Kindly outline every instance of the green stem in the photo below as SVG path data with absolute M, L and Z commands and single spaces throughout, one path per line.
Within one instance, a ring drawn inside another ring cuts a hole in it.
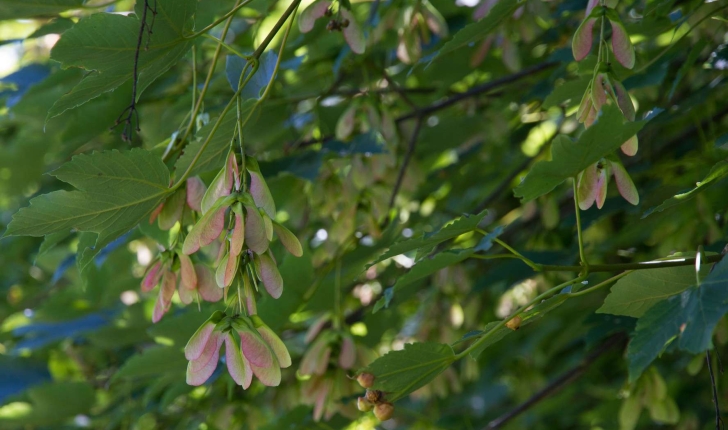
M 550 289 L 539 295 L 521 307 L 508 317 L 502 320 L 490 330 L 482 335 L 468 347 L 454 356 L 456 361 L 466 356 L 471 352 L 479 347 L 483 343 L 493 335 L 509 321 L 524 312 L 530 307 L 539 303 L 544 300 L 549 298 L 570 285 L 582 282 L 586 277 L 586 275 L 581 275 L 574 279 L 558 285 Z
M 612 277 L 592 287 L 576 292 L 568 293 L 569 298 L 577 297 L 588 294 L 609 285 L 614 282 L 629 274 L 633 272 L 633 270 L 628 270 Z
M 294 0 L 291 4 L 286 10 L 281 17 L 276 23 L 272 29 L 261 44 L 255 51 L 252 57 L 259 58 L 275 36 L 289 16 L 296 10 L 301 0 Z
M 503 241 L 497 238 L 494 238 L 493 241 L 512 253 L 512 257 L 499 257 L 492 255 L 488 257 L 488 254 L 482 255 L 473 255 L 473 258 L 484 259 L 509 258 L 516 258 L 521 260 L 530 267 L 537 271 L 541 271 L 540 266 L 536 263 L 524 256 L 516 250 Z M 483 229 L 476 228 L 476 231 L 484 236 L 490 234 Z
M 207 34 L 203 34 L 202 37 L 208 39 L 212 40 L 221 45 L 226 49 L 235 55 L 239 57 L 247 59 L 250 58 L 250 57 L 243 54 L 239 51 L 233 47 L 228 44 L 225 43 L 221 40 L 211 35 Z
M 628 270 L 643 270 L 694 265 L 696 259 L 693 257 L 688 258 L 684 257 L 666 257 L 665 259 L 659 260 L 631 263 L 603 264 L 593 264 L 589 266 L 589 273 L 606 272 L 614 272 Z M 583 267 L 579 265 L 548 265 L 535 263 L 539 271 L 548 272 L 579 272 L 583 270 Z M 469 257 L 484 260 L 503 258 L 512 258 L 521 259 L 518 257 L 505 254 L 476 254 Z M 708 263 L 714 263 L 721 260 L 722 255 L 711 255 L 704 257 L 701 261 L 703 264 Z
M 581 264 L 584 270 L 584 274 L 589 274 L 590 267 L 587 261 L 584 249 L 582 227 L 580 217 L 579 197 L 578 196 L 577 182 L 576 178 L 573 178 L 573 190 L 575 207 L 575 211 L 577 228 L 578 240 L 579 252 Z
M 212 58 L 212 61 L 205 81 L 191 115 L 188 125 L 180 139 L 180 140 L 184 146 L 195 124 L 197 116 L 200 110 L 216 67 L 217 62 L 220 56 L 222 49 L 222 44 L 218 44 Z M 232 23 L 232 16 L 228 17 L 222 32 L 220 40 L 224 40 Z M 194 165 L 193 163 L 188 167 L 188 173 Z M 236 7 L 240 4 L 240 0 L 237 0 L 235 7 Z M 195 158 L 194 162 L 199 158 L 200 151 Z
M 225 20 L 232 17 L 237 11 L 251 2 L 253 0 L 247 0 L 237 4 L 232 9 L 224 15 L 207 26 L 200 30 L 196 32 L 189 35 L 186 35 L 182 38 L 187 39 L 192 39 L 204 34 L 221 23 Z
M 253 70 L 239 88 L 220 114 L 208 135 L 198 151 L 195 155 L 187 169 L 183 174 L 171 188 L 171 190 L 175 190 L 180 187 L 190 175 L 194 167 L 220 126 L 225 116 L 232 106 L 236 99 L 257 70 L 257 62 L 255 62 Z

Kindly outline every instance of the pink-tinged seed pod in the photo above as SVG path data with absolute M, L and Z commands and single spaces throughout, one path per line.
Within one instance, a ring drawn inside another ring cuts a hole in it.
M 283 281 L 281 275 L 272 259 L 267 254 L 262 254 L 257 257 L 260 267 L 258 275 L 263 283 L 267 292 L 275 299 L 277 299 L 282 295 L 283 287 Z
M 276 212 L 275 203 L 268 187 L 259 169 L 257 162 L 251 158 L 249 160 L 247 169 L 250 175 L 249 191 L 257 207 L 261 208 L 270 218 L 275 218 Z
M 227 208 L 224 206 L 211 213 L 211 215 L 208 222 L 203 225 L 200 234 L 200 238 L 199 240 L 200 246 L 204 246 L 208 245 L 218 238 L 224 228 L 225 222 L 225 213 Z
M 352 13 L 347 9 L 341 7 L 340 12 L 342 17 L 349 22 L 349 25 L 344 28 L 343 31 L 344 37 L 347 43 L 353 52 L 357 54 L 363 54 L 365 51 L 366 44 L 363 33 Z
M 593 125 L 598 115 L 598 110 L 592 105 L 584 122 L 585 128 L 587 128 Z
M 193 211 L 201 212 L 201 202 L 207 188 L 203 181 L 199 177 L 195 176 L 187 179 L 186 184 L 186 198 L 187 204 Z
M 251 329 L 244 323 L 240 323 L 236 327 L 241 340 L 241 349 L 246 359 L 254 366 L 261 368 L 267 368 L 277 364 L 272 352 L 262 337 Z
M 341 348 L 339 356 L 338 361 L 339 366 L 344 369 L 349 369 L 353 367 L 355 362 L 356 356 L 356 349 L 355 344 L 353 339 L 349 334 L 345 334 L 342 338 Z
M 598 73 L 595 79 L 592 87 L 591 96 L 593 105 L 596 110 L 600 110 L 608 101 L 607 94 L 611 88 L 609 81 L 605 73 Z M 607 89 L 608 85 L 610 88 Z
M 280 224 L 273 222 L 273 227 L 276 234 L 281 242 L 288 252 L 297 257 L 301 257 L 303 254 L 303 252 L 301 244 L 297 237 L 289 230 Z
M 624 154 L 630 156 L 634 156 L 638 152 L 639 144 L 637 135 L 635 135 L 630 138 L 623 144 L 621 145 L 621 149 Z
M 385 421 L 389 420 L 392 416 L 394 412 L 394 406 L 389 403 L 379 403 L 374 408 L 374 414 L 379 421 Z
M 630 176 L 621 163 L 609 161 L 615 180 L 618 189 L 623 198 L 633 205 L 639 204 L 639 194 Z
M 197 251 L 202 246 L 208 245 L 218 237 L 224 228 L 226 206 L 222 206 L 214 211 L 207 212 L 193 227 L 185 239 L 182 249 L 183 253 L 189 255 Z
M 229 174 L 226 167 L 218 172 L 217 176 L 213 180 L 204 195 L 201 204 L 202 213 L 206 214 L 219 198 L 229 195 L 232 189 L 232 171 Z
M 214 330 L 217 323 L 221 321 L 225 314 L 219 311 L 215 311 L 206 322 L 202 324 L 192 336 L 189 340 L 184 349 L 186 360 L 195 360 L 201 355 L 203 350 Z
M 576 30 L 572 43 L 572 51 L 576 61 L 581 61 L 589 54 L 592 48 L 593 40 L 593 27 L 597 20 L 597 17 L 587 17 Z
M 330 356 L 331 349 L 329 346 L 329 338 L 325 336 L 321 336 L 311 345 L 302 358 L 299 371 L 302 375 L 313 375 L 311 374 L 321 375 L 325 373 Z
M 424 14 L 427 26 L 432 32 L 442 38 L 446 38 L 448 35 L 448 27 L 445 19 L 440 13 L 429 1 L 421 2 L 424 7 Z
M 217 366 L 219 359 L 219 350 L 222 342 L 222 338 L 219 332 L 213 332 L 203 350 L 202 354 L 195 360 L 189 361 L 186 374 L 186 381 L 188 385 L 197 386 L 204 384 L 214 372 Z
M 182 253 L 177 253 L 180 263 L 180 287 L 189 290 L 196 290 L 198 282 L 196 272 L 191 260 L 189 256 Z
M 234 381 L 239 385 L 246 389 L 251 385 L 253 373 L 250 364 L 244 356 L 242 355 L 241 350 L 231 332 L 225 334 L 225 354 L 228 371 Z
M 306 33 L 312 30 L 317 19 L 324 16 L 326 12 L 331 6 L 331 2 L 327 1 L 318 1 L 304 10 L 299 17 L 299 29 L 302 33 Z
M 587 7 L 586 6 L 585 16 L 587 16 L 588 17 L 593 9 L 600 3 L 600 0 L 588 0 Z
M 625 88 L 622 83 L 614 79 L 612 83 L 617 101 L 619 107 L 626 119 L 630 121 L 634 121 L 636 116 L 634 106 L 628 92 Z
M 269 243 L 266 234 L 263 218 L 256 207 L 250 206 L 245 206 L 246 213 L 245 224 L 245 241 L 248 247 L 257 254 L 262 254 L 268 249 Z
M 180 300 L 183 304 L 188 305 L 192 303 L 195 299 L 196 293 L 194 289 L 190 290 L 180 286 L 177 291 Z
M 217 302 L 223 298 L 223 289 L 218 287 L 210 268 L 203 264 L 199 263 L 194 265 L 195 270 L 198 282 L 198 291 L 202 299 L 209 302 Z
M 609 169 L 609 165 L 605 163 L 605 165 L 599 166 L 597 167 L 598 177 L 596 187 L 596 204 L 598 209 L 601 209 L 606 199 L 608 185 L 608 181 L 610 174 Z
M 163 209 L 164 205 L 164 203 L 162 203 L 153 210 L 150 215 L 149 220 L 149 224 L 151 224 L 156 221 L 157 218 Z
M 628 69 L 632 69 L 635 64 L 635 51 L 628 34 L 624 26 L 616 13 L 616 12 L 607 14 L 612 27 L 612 47 L 614 55 L 618 62 Z
M 347 140 L 352 134 L 354 130 L 355 124 L 355 119 L 357 108 L 357 104 L 353 104 L 345 110 L 339 118 L 336 125 L 335 134 L 338 140 Z
M 148 292 L 152 290 L 160 281 L 163 274 L 163 267 L 162 262 L 158 260 L 158 261 L 149 267 L 142 281 L 141 286 L 141 290 L 144 292 Z
M 595 163 L 588 167 L 580 174 L 577 187 L 577 191 L 579 199 L 579 206 L 581 210 L 587 210 L 593 205 L 596 199 L 596 190 L 598 179 L 597 164 Z
M 169 230 L 181 219 L 185 203 L 185 190 L 179 189 L 167 199 L 158 217 L 158 224 L 160 229 L 165 230 Z
M 373 374 L 365 372 L 366 373 L 362 373 L 357 376 L 357 381 L 362 388 L 368 389 L 372 387 L 374 383 L 375 377 Z
M 322 379 L 317 385 L 315 389 L 315 393 L 314 409 L 313 413 L 314 421 L 319 422 L 324 415 L 324 412 L 326 405 L 332 386 L 332 382 L 327 379 Z
M 312 342 L 315 337 L 319 334 L 330 318 L 329 314 L 325 314 L 313 323 L 309 328 L 306 333 L 304 340 L 307 344 Z
M 577 116 L 578 122 L 583 123 L 585 122 L 590 111 L 592 110 L 593 106 L 591 95 L 592 90 L 591 89 L 591 82 L 586 90 L 580 103 L 579 107 L 577 111 Z
M 232 283 L 238 268 L 239 258 L 228 254 L 223 257 L 216 271 L 216 279 L 217 285 L 221 288 L 229 287 Z
M 171 300 L 175 290 L 176 290 L 177 276 L 176 274 L 170 271 L 166 271 L 163 276 L 161 285 L 160 294 L 166 307 L 167 307 L 171 304 Z
M 239 207 L 235 209 L 235 216 L 234 227 L 231 235 L 230 244 L 230 254 L 235 257 L 239 256 L 242 251 L 245 235 L 245 225 L 243 216 L 242 211 L 242 207 L 238 205 Z
M 251 318 L 253 321 L 259 334 L 268 345 L 273 352 L 281 368 L 286 368 L 291 366 L 292 362 L 290 355 L 285 345 L 277 335 L 256 315 L 252 315 Z

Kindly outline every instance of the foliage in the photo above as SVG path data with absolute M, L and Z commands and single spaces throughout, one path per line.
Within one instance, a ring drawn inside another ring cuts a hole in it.
M 719 428 L 726 405 L 720 394 L 724 378 L 719 361 L 728 339 L 728 264 L 726 260 L 728 88 L 725 84 L 727 27 L 725 2 L 647 0 L 643 2 L 522 0 L 357 2 L 246 0 L 0 0 L 0 274 L 0 428 L 301 428 L 620 428 Z

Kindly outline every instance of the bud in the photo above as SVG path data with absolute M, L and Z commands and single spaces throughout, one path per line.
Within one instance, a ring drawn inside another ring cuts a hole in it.
M 233 380 L 239 385 L 246 389 L 251 385 L 253 373 L 250 364 L 246 358 L 241 354 L 241 350 L 238 346 L 231 332 L 228 332 L 225 337 L 225 355 L 228 371 Z
M 522 322 L 522 318 L 520 316 L 516 316 L 506 322 L 505 326 L 510 329 L 515 331 L 519 329 Z
M 219 350 L 223 340 L 220 332 L 213 332 L 208 339 L 200 355 L 195 359 L 190 361 L 187 368 L 186 379 L 187 384 L 194 386 L 199 386 L 206 382 L 214 372 L 217 366 L 219 359 Z
M 639 195 L 635 186 L 625 168 L 618 162 L 609 161 L 615 180 L 618 189 L 623 198 L 633 205 L 637 205 L 639 202 Z
M 374 414 L 378 420 L 383 421 L 389 420 L 392 416 L 394 411 L 394 406 L 390 403 L 379 403 L 374 408 Z
M 244 241 L 245 229 L 242 206 L 239 202 L 233 206 L 233 211 L 235 215 L 234 227 L 231 235 L 230 244 L 230 255 L 237 257 L 242 251 Z
M 358 397 L 357 404 L 358 410 L 364 412 L 368 412 L 372 410 L 373 406 L 366 398 L 362 397 Z
M 270 347 L 275 355 L 281 368 L 286 368 L 291 366 L 292 362 L 290 355 L 285 345 L 277 335 L 256 315 L 252 315 L 251 319 L 256 327 L 256 329 L 260 335 Z
M 369 373 L 361 373 L 361 374 L 357 376 L 357 381 L 360 385 L 362 387 L 367 389 L 372 387 L 374 383 L 375 377 L 373 374 Z
M 286 228 L 277 222 L 273 221 L 273 227 L 276 234 L 281 242 L 288 252 L 297 257 L 301 257 L 303 255 L 303 251 L 300 242 L 294 234 Z
M 593 40 L 593 28 L 597 20 L 593 13 L 586 18 L 576 30 L 572 43 L 572 49 L 573 55 L 576 61 L 581 61 L 588 55 L 592 48 Z
M 382 391 L 378 390 L 371 390 L 367 389 L 365 396 L 368 401 L 374 404 L 378 404 L 384 400 L 384 394 Z
M 144 277 L 141 284 L 141 290 L 145 292 L 151 291 L 159 282 L 164 272 L 163 269 L 162 271 L 163 266 L 161 261 L 158 261 L 150 267 Z
M 223 298 L 223 290 L 217 286 L 210 268 L 203 264 L 199 263 L 194 265 L 195 271 L 197 278 L 197 285 L 198 291 L 202 299 L 209 302 L 217 302 Z
M 616 11 L 612 10 L 608 10 L 607 15 L 612 28 L 612 36 L 611 38 L 613 53 L 618 62 L 628 69 L 632 69 L 635 64 L 635 51 L 628 34 Z
M 165 230 L 169 230 L 181 219 L 186 199 L 186 191 L 182 189 L 179 189 L 166 200 L 158 216 L 158 224 L 160 229 Z
M 213 208 L 203 215 L 194 226 L 187 236 L 182 249 L 183 253 L 189 255 L 197 251 L 202 246 L 208 245 L 220 236 L 225 224 L 225 213 L 230 201 L 222 201 L 212 207 Z
M 225 167 L 219 171 L 217 175 L 210 184 L 202 199 L 201 204 L 202 213 L 205 214 L 212 208 L 219 198 L 225 196 L 230 195 L 233 187 L 234 177 L 234 171 L 237 170 L 237 161 L 233 152 L 229 153 Z
M 341 347 L 339 355 L 338 362 L 339 366 L 344 369 L 350 369 L 354 364 L 356 357 L 356 347 L 353 339 L 350 335 L 346 334 L 342 337 Z

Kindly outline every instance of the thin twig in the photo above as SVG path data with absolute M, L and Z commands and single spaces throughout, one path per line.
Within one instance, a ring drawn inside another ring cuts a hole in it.
M 722 430 L 724 426 L 720 410 L 716 383 L 711 360 L 710 351 L 706 349 L 706 360 L 710 376 L 711 381 L 713 401 L 715 410 L 715 420 L 716 430 Z
M 575 381 L 600 357 L 615 347 L 623 344 L 626 338 L 625 333 L 619 333 L 612 336 L 608 339 L 596 349 L 587 355 L 580 364 L 564 373 L 558 377 L 541 390 L 513 409 L 507 412 L 489 423 L 485 430 L 491 430 L 498 429 L 511 420 L 548 397 L 556 393 L 566 385 Z
M 415 124 L 414 128 L 410 137 L 408 147 L 399 170 L 398 174 L 389 202 L 389 210 L 393 208 L 395 200 L 403 181 L 404 175 L 415 149 L 416 145 L 423 121 L 422 117 L 419 117 Z
M 467 91 L 456 95 L 422 108 L 414 110 L 395 119 L 397 123 L 410 119 L 426 116 L 466 99 L 487 92 L 504 85 L 515 82 L 519 80 L 556 66 L 558 62 L 546 62 L 524 69 L 522 71 L 496 79 L 474 87 Z
M 142 42 L 145 30 L 148 34 L 147 42 L 145 46 L 145 50 L 147 49 L 152 36 L 154 23 L 157 13 L 157 6 L 156 1 L 153 9 L 149 4 L 149 0 L 144 0 L 137 42 L 135 50 L 133 65 L 132 88 L 132 93 L 130 105 L 124 109 L 117 119 L 112 129 L 123 123 L 124 123 L 121 136 L 124 141 L 132 141 L 134 128 L 131 122 L 136 121 L 136 131 L 140 132 L 139 123 L 139 117 L 136 104 L 137 100 L 138 74 L 138 65 Z M 147 14 L 150 10 L 152 14 L 151 24 L 147 24 Z

